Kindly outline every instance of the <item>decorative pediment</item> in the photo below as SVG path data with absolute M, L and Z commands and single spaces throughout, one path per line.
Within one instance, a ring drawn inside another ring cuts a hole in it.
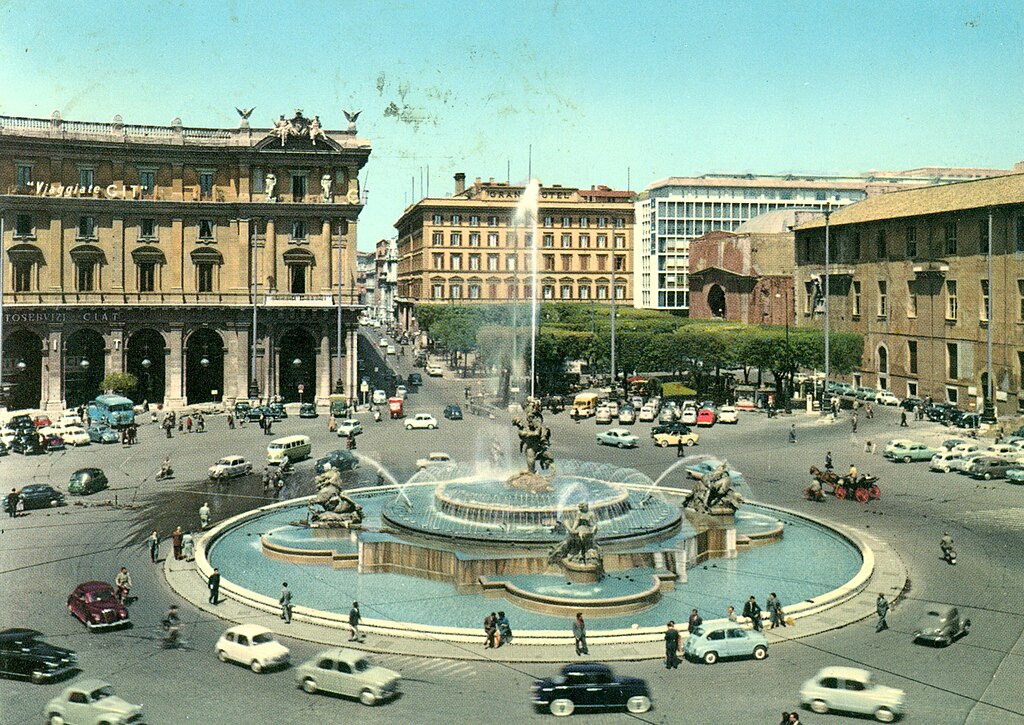
M 283 114 L 274 122 L 274 126 L 267 136 L 254 146 L 258 150 L 309 151 L 338 151 L 342 150 L 338 144 L 327 136 L 320 123 L 319 116 L 315 116 L 310 120 L 303 115 L 302 109 L 296 109 L 295 114 L 289 121 Z

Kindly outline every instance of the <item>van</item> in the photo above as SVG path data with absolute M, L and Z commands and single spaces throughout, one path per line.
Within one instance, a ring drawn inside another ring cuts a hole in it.
M 115 395 L 100 395 L 88 404 L 88 415 L 91 423 L 105 423 L 111 427 L 125 427 L 135 423 L 134 403 L 126 397 Z
M 597 393 L 581 393 L 575 396 L 573 404 L 573 412 L 576 417 L 592 417 L 596 412 L 598 402 L 601 396 Z
M 304 435 L 294 435 L 273 440 L 267 447 L 267 463 L 271 465 L 278 465 L 287 460 L 294 462 L 308 458 L 311 453 L 311 442 L 309 437 Z

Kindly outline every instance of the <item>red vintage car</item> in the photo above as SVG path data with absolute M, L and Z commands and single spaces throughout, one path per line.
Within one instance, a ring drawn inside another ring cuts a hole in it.
M 127 609 L 118 601 L 114 587 L 106 582 L 93 581 L 79 584 L 67 599 L 68 611 L 90 629 L 110 628 L 129 625 L 130 621 Z
M 709 427 L 714 425 L 717 421 L 717 415 L 715 410 L 710 408 L 701 408 L 697 414 L 696 425 Z

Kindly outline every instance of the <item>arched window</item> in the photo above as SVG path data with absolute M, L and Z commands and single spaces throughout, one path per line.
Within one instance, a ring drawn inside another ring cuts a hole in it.
M 878 371 L 880 374 L 884 374 L 888 373 L 888 352 L 884 345 L 880 345 L 877 350 L 878 366 Z

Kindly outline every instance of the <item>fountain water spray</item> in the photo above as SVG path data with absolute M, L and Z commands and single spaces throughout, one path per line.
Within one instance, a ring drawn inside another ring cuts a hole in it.
M 524 248 L 528 242 L 531 256 L 530 283 L 531 330 L 530 345 L 530 396 L 535 398 L 536 366 L 536 346 L 538 315 L 538 249 L 537 240 L 540 182 L 531 178 L 525 187 L 514 212 L 514 224 L 524 230 Z

